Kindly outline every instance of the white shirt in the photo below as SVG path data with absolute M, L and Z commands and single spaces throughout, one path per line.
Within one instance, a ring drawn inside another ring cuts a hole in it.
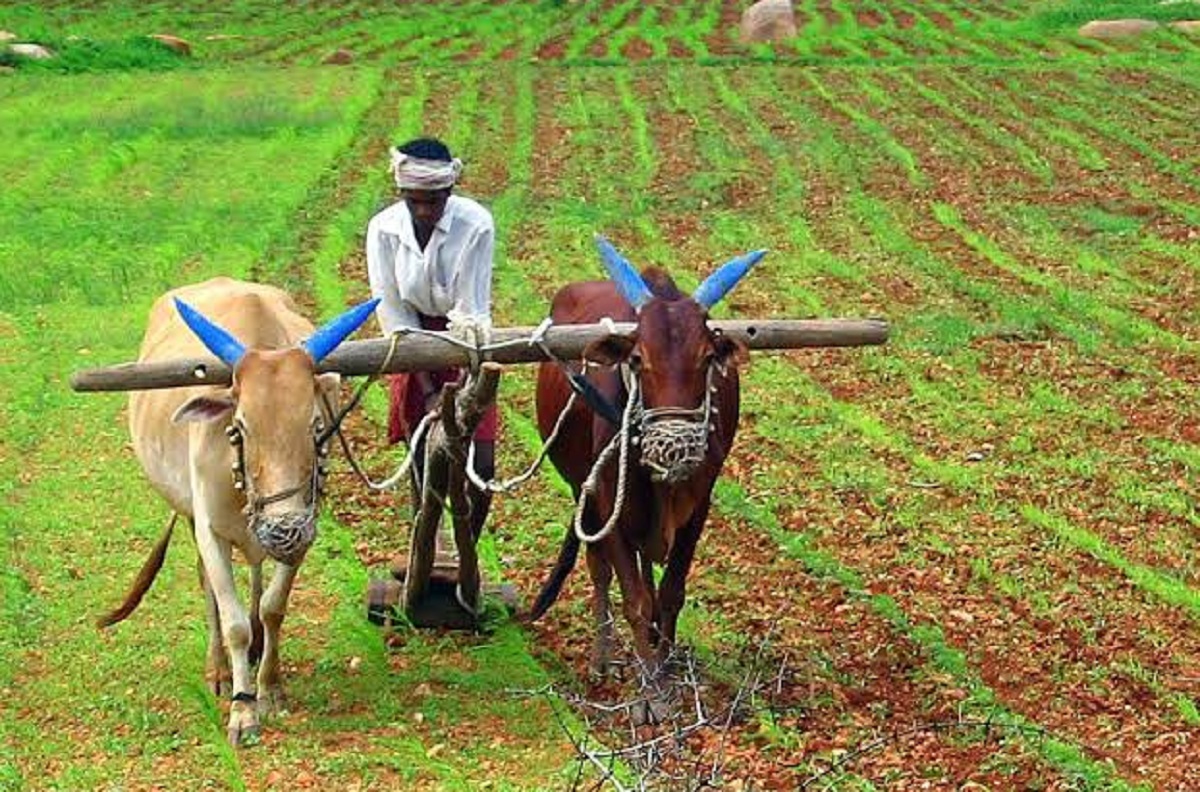
M 401 201 L 378 213 L 369 221 L 366 237 L 367 267 L 372 296 L 382 298 L 377 313 L 384 334 L 390 334 L 400 327 L 419 327 L 418 312 L 431 316 L 464 315 L 490 321 L 494 236 L 493 219 L 487 209 L 469 198 L 451 195 L 424 251 L 419 248 L 407 204 Z

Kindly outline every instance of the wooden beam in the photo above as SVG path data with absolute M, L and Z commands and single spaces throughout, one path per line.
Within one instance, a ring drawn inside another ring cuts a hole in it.
M 887 342 L 889 329 L 886 321 L 874 319 L 772 320 L 712 320 L 709 325 L 739 340 L 752 350 L 878 345 Z M 439 337 L 415 334 L 401 337 L 388 367 L 383 368 L 392 341 L 387 338 L 345 342 L 320 364 L 321 371 L 335 371 L 347 376 L 437 369 L 468 364 L 470 352 Z M 150 363 L 129 363 L 78 371 L 71 376 L 71 387 L 77 391 L 127 391 L 203 385 L 224 385 L 231 382 L 230 369 L 214 358 L 198 358 Z M 605 324 L 552 326 L 545 334 L 544 343 L 558 358 L 577 361 L 587 345 L 611 333 Z M 540 362 L 547 359 L 541 347 L 518 343 L 485 353 L 481 358 L 507 364 Z M 492 343 L 528 339 L 535 329 L 531 327 L 495 328 Z M 628 334 L 636 327 L 633 323 L 615 323 L 616 333 Z

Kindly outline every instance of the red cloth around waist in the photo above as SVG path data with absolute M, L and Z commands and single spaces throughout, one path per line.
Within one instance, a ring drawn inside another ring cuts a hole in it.
M 424 394 L 415 376 L 408 372 L 389 375 L 390 401 L 388 428 L 388 443 L 393 444 L 409 438 L 425 415 Z M 485 412 L 474 434 L 475 440 L 492 442 L 496 440 L 499 421 L 497 405 L 493 403 Z M 444 384 L 457 381 L 465 375 L 465 369 L 450 367 L 428 372 L 435 392 L 439 392 Z M 444 317 L 429 316 L 418 314 L 421 327 L 426 330 L 443 331 L 448 327 L 448 320 Z

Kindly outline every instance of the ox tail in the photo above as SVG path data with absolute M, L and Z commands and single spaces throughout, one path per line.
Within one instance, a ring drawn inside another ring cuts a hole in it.
M 114 610 L 96 620 L 97 627 L 105 628 L 124 620 L 135 611 L 155 579 L 163 564 L 168 546 L 179 514 L 174 511 L 167 527 L 143 565 L 121 605 Z
M 556 563 L 549 576 L 544 583 L 529 613 L 526 617 L 526 621 L 535 621 L 545 614 L 557 599 L 566 580 L 573 568 L 577 558 L 580 542 L 572 527 L 568 526 Z

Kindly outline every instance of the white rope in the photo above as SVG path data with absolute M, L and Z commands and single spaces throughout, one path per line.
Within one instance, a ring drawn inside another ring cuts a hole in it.
M 521 337 L 501 341 L 477 344 L 451 335 L 446 331 L 436 331 L 423 328 L 398 328 L 394 333 L 402 335 L 422 335 L 439 339 L 447 343 L 461 348 L 469 352 L 482 353 L 518 346 L 527 346 L 536 344 L 544 334 L 548 319 L 534 331 L 529 338 Z
M 635 377 L 628 396 L 622 418 L 620 429 L 598 457 L 582 486 L 573 521 L 573 526 L 576 537 L 585 544 L 595 543 L 607 537 L 616 525 L 623 506 L 626 490 L 626 477 L 631 417 L 638 399 L 637 395 L 638 381 Z M 590 535 L 583 529 L 582 520 L 588 495 L 594 495 L 600 473 L 612 454 L 615 445 L 619 448 L 616 497 L 611 514 L 605 524 L 596 534 Z
M 362 477 L 368 488 L 374 491 L 382 491 L 394 489 L 398 482 L 403 478 L 407 476 L 415 460 L 414 450 L 419 446 L 428 427 L 434 418 L 438 417 L 438 412 L 430 412 L 423 417 L 408 443 L 408 452 L 396 472 L 391 476 L 380 482 L 373 481 L 364 473 Z
M 475 443 L 471 442 L 468 449 L 466 471 L 471 484 L 478 489 L 495 493 L 508 493 L 525 483 L 539 470 L 559 434 L 566 417 L 573 406 L 578 394 L 572 390 L 571 396 L 557 418 L 551 433 L 544 442 L 538 455 L 532 464 L 522 473 L 510 479 L 501 481 L 495 478 L 485 481 L 475 468 Z

